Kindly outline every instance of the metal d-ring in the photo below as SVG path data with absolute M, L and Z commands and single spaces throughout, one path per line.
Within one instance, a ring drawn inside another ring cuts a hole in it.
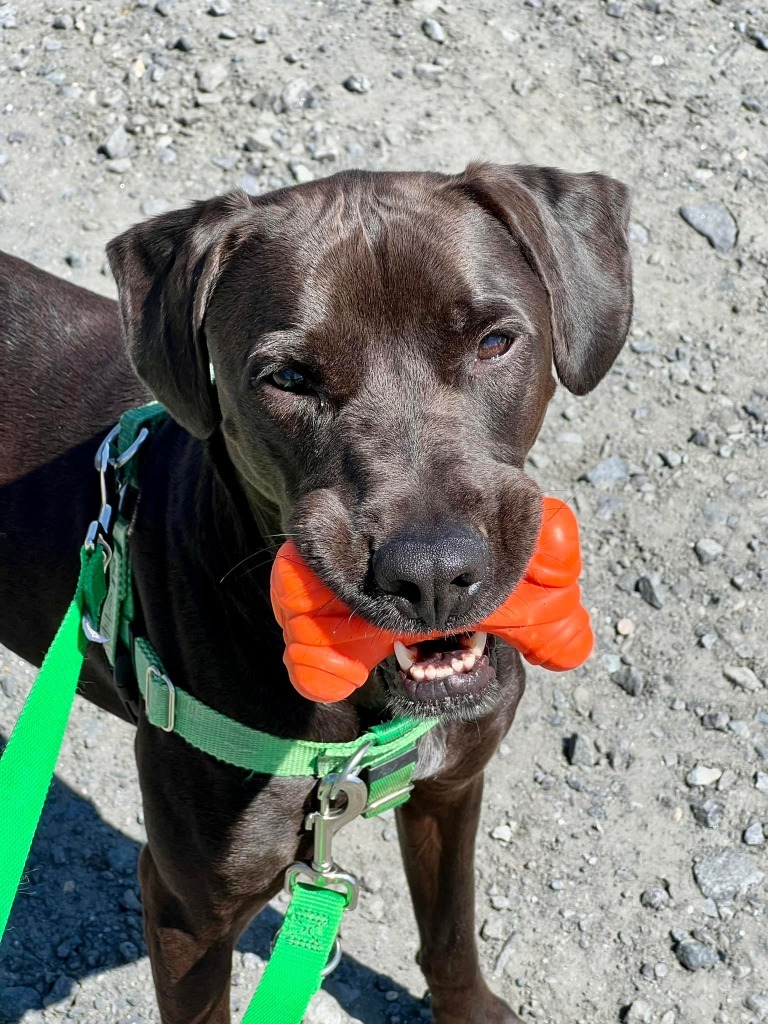
M 342 948 L 340 938 L 337 936 L 334 941 L 332 952 L 328 962 L 321 972 L 321 977 L 326 978 L 332 974 L 340 964 L 342 957 Z

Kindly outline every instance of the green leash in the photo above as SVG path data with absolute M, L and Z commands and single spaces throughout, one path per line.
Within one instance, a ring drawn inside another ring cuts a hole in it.
M 0 760 L 0 789 L 3 811 L 0 823 L 0 939 L 4 931 L 49 788 L 71 710 L 87 644 L 81 621 L 86 613 L 97 617 L 106 592 L 105 559 L 100 546 L 81 552 L 81 568 L 76 592 L 38 674 Z
M 312 864 L 296 863 L 287 870 L 285 887 L 292 897 L 271 958 L 241 1024 L 300 1024 L 312 997 L 342 957 L 338 933 L 344 909 L 357 905 L 358 881 L 338 866 L 332 856 L 332 840 L 337 830 L 357 816 L 373 817 L 408 800 L 419 738 L 437 724 L 437 719 L 421 721 L 403 717 L 375 726 L 351 743 L 322 743 L 276 737 L 227 718 L 172 683 L 148 638 L 133 635 L 134 602 L 128 543 L 131 526 L 123 514 L 123 498 L 129 487 L 138 488 L 137 452 L 166 414 L 157 403 L 126 413 L 104 441 L 97 456 L 103 504 L 98 519 L 91 524 L 81 552 L 81 568 L 75 594 L 38 674 L 0 760 L 0 789 L 4 809 L 0 825 L 0 934 L 2 938 L 52 779 L 89 641 L 102 644 L 113 668 L 120 643 L 130 651 L 148 721 L 211 756 L 253 773 L 319 779 L 319 810 L 308 815 L 305 826 L 314 836 Z
M 243 1019 L 242 1024 L 301 1024 L 312 996 L 319 990 L 332 949 L 336 940 L 346 902 L 343 895 L 333 890 L 323 890 L 300 882 L 294 890 L 292 899 L 285 916 L 278 941 L 263 977 Z

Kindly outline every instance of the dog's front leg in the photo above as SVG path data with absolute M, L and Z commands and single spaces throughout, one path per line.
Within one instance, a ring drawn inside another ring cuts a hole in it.
M 474 845 L 481 807 L 483 776 L 481 771 L 468 781 L 457 783 L 442 780 L 418 782 L 408 803 L 398 810 L 398 828 L 405 867 L 421 939 L 419 962 L 430 988 L 434 1024 L 522 1024 L 509 1007 L 489 990 L 480 972 L 475 935 Z
M 230 1024 L 230 1008 L 229 1001 L 232 952 L 239 930 L 235 923 L 212 914 L 204 919 L 190 909 L 165 883 L 155 863 L 149 846 L 145 846 L 140 854 L 139 869 L 144 909 L 144 927 L 153 973 L 158 1003 L 163 1024 Z

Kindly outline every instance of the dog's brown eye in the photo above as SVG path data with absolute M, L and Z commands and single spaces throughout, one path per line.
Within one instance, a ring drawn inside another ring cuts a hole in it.
M 272 373 L 268 379 L 273 385 L 282 390 L 297 393 L 307 393 L 310 389 L 310 383 L 306 375 L 300 370 L 293 366 L 284 366 Z
M 504 355 L 510 348 L 514 339 L 507 335 L 501 334 L 491 334 L 482 339 L 478 347 L 477 357 L 482 360 L 490 360 Z

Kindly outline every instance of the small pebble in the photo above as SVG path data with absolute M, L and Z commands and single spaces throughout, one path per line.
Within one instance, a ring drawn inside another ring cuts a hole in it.
M 722 776 L 722 771 L 717 768 L 698 765 L 686 774 L 685 780 L 688 786 L 693 787 L 705 787 L 713 784 Z
M 64 258 L 65 262 L 73 269 L 84 269 L 86 265 L 86 259 L 85 255 L 77 251 L 69 251 Z
M 758 1016 L 758 1020 L 762 1021 L 768 1019 L 768 994 L 764 993 L 751 993 L 744 999 L 744 1004 L 746 1008 Z
M 725 811 L 725 805 L 719 801 L 711 800 L 707 800 L 703 802 L 691 804 L 691 809 L 693 816 L 697 823 L 707 828 L 714 829 L 718 828 L 722 822 Z
M 692 228 L 705 237 L 718 252 L 727 253 L 734 248 L 738 235 L 738 228 L 735 218 L 727 207 L 723 203 L 710 201 L 697 205 L 684 205 L 680 207 L 680 215 Z
M 641 902 L 643 906 L 656 911 L 664 909 L 669 906 L 670 898 L 668 891 L 660 887 L 656 887 L 645 890 L 641 895 Z
M 594 745 L 589 737 L 579 733 L 575 733 L 566 740 L 566 754 L 570 764 L 574 765 L 593 766 L 597 760 L 597 756 Z
M 446 37 L 444 29 L 438 21 L 432 18 L 427 18 L 422 23 L 421 27 L 424 35 L 433 41 L 439 43 L 443 43 Z
M 217 63 L 201 68 L 196 72 L 198 85 L 199 90 L 203 93 L 208 94 L 214 93 L 217 89 L 227 81 L 228 75 L 227 69 L 223 64 Z
M 638 697 L 642 695 L 645 684 L 645 680 L 644 673 L 635 666 L 623 666 L 616 672 L 612 673 L 611 680 L 621 687 L 625 692 L 634 697 Z
M 362 94 L 370 91 L 372 83 L 365 75 L 359 74 L 351 74 L 344 80 L 343 85 L 346 90 L 352 93 Z
M 762 846 L 765 842 L 765 835 L 763 826 L 760 821 L 754 821 L 743 831 L 743 842 L 749 846 Z
M 693 939 L 687 939 L 677 945 L 675 949 L 675 955 L 682 966 L 691 971 L 709 968 L 720 962 L 716 951 L 710 947 Z
M 755 692 L 762 689 L 762 685 L 756 674 L 749 668 L 745 666 L 726 666 L 723 670 L 723 674 L 726 679 L 741 689 L 751 692 Z
M 716 540 L 709 538 L 702 538 L 695 543 L 694 550 L 699 562 L 703 565 L 708 565 L 712 563 L 723 554 L 724 548 Z
M 650 575 L 640 577 L 637 584 L 637 591 L 646 603 L 658 610 L 663 609 L 665 598 L 665 590 L 661 584 L 659 575 L 654 573 Z

